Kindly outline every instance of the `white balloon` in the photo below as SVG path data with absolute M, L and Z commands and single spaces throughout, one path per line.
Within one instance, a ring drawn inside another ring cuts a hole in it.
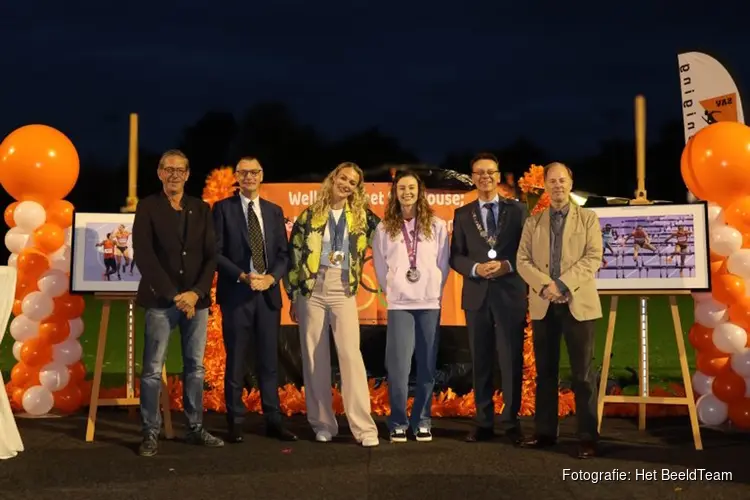
M 703 373 L 697 370 L 692 377 L 692 383 L 694 392 L 699 395 L 710 394 L 712 391 L 712 385 L 714 378 Z
M 22 303 L 22 311 L 25 316 L 34 321 L 42 321 L 53 313 L 54 309 L 54 303 L 52 298 L 40 291 L 36 291 L 28 294 L 24 299 Z
M 13 215 L 17 226 L 27 233 L 31 233 L 46 222 L 46 212 L 41 204 L 31 201 L 22 201 L 16 208 Z
M 50 267 L 53 269 L 61 271 L 65 273 L 70 273 L 71 262 L 70 249 L 69 245 L 65 245 L 53 253 L 49 255 Z
M 23 342 L 38 335 L 39 328 L 40 324 L 38 320 L 33 320 L 24 314 L 21 314 L 13 319 L 10 325 L 9 330 L 12 337 L 17 341 Z
M 703 423 L 710 426 L 717 426 L 722 424 L 727 420 L 728 414 L 728 405 L 717 398 L 712 394 L 705 394 L 698 399 L 696 406 L 699 420 Z
M 51 362 L 42 367 L 39 373 L 40 384 L 51 392 L 55 392 L 61 390 L 66 387 L 69 382 L 70 375 L 67 367 L 65 364 L 57 362 Z
M 81 359 L 82 353 L 82 347 L 78 340 L 69 338 L 69 339 L 61 343 L 53 345 L 53 362 L 59 362 L 67 366 L 76 363 Z
M 713 202 L 708 202 L 708 220 L 709 226 L 715 225 L 717 227 L 725 224 L 724 218 L 723 211 L 722 207 L 717 204 Z
M 16 360 L 20 362 L 21 360 L 21 355 L 20 357 L 22 346 L 23 348 L 23 342 L 19 341 L 15 341 L 12 348 L 13 355 Z
M 69 320 L 70 333 L 68 339 L 77 339 L 83 334 L 84 330 L 84 323 L 81 317 Z
M 57 269 L 49 269 L 43 274 L 38 281 L 39 290 L 54 298 L 62 295 L 69 289 L 69 282 L 68 277 L 64 272 Z
M 712 340 L 717 349 L 728 354 L 732 354 L 744 352 L 747 341 L 747 333 L 743 328 L 730 322 L 726 322 L 716 326 L 712 334 Z
M 711 299 L 698 303 L 695 308 L 695 320 L 703 326 L 710 328 L 714 328 L 718 325 L 729 320 L 729 315 L 727 306 L 716 301 L 715 299 L 711 298 Z
M 22 229 L 18 227 L 14 227 L 9 229 L 5 236 L 5 244 L 8 250 L 12 253 L 18 253 L 25 248 L 28 242 L 30 235 Z
M 11 253 L 11 254 L 8 259 L 8 266 L 11 267 L 17 267 L 17 263 L 18 255 L 15 253 Z
M 698 303 L 699 302 L 703 302 L 712 298 L 712 293 L 710 292 L 693 292 L 691 293 L 693 300 L 694 298 L 694 302 Z
M 730 361 L 731 367 L 733 371 L 744 378 L 750 377 L 750 349 L 746 349 L 741 352 L 733 354 Z
M 43 415 L 49 412 L 53 408 L 54 400 L 52 393 L 43 386 L 39 385 L 31 387 L 25 391 L 22 400 L 23 407 L 26 412 L 32 415 Z
M 724 225 L 710 230 L 710 239 L 709 243 L 710 249 L 713 253 L 726 257 L 741 249 L 742 245 L 742 234 L 736 229 L 730 226 Z
M 729 273 L 737 275 L 746 280 L 750 279 L 750 249 L 744 249 L 742 248 L 730 254 L 727 260 L 727 270 Z

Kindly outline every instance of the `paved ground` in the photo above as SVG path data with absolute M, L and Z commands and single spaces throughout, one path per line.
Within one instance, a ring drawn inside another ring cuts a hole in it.
M 262 437 L 262 417 L 253 415 L 248 424 L 249 435 L 244 443 L 210 450 L 193 447 L 178 440 L 162 443 L 158 456 L 144 459 L 135 455 L 139 424 L 123 410 L 101 409 L 96 443 L 85 443 L 85 415 L 54 419 L 18 419 L 26 450 L 16 458 L 0 463 L 0 499 L 43 500 L 197 499 L 418 499 L 520 498 L 569 499 L 750 499 L 750 435 L 703 429 L 705 451 L 694 452 L 687 418 L 649 420 L 650 430 L 641 434 L 632 420 L 605 419 L 603 449 L 605 456 L 583 462 L 572 457 L 574 418 L 561 423 L 562 442 L 558 449 L 545 452 L 517 449 L 500 441 L 467 445 L 462 440 L 471 423 L 458 419 L 437 419 L 432 443 L 391 444 L 383 440 L 379 448 L 363 449 L 352 441 L 344 425 L 340 441 L 326 444 L 315 443 L 303 417 L 291 417 L 289 425 L 302 439 L 290 445 Z M 704 479 L 662 479 L 662 470 L 675 473 L 705 469 L 713 473 L 731 473 L 731 479 L 712 481 Z M 622 480 L 573 480 L 565 472 L 590 474 L 617 471 L 623 474 Z M 207 414 L 207 428 L 223 433 L 223 415 Z M 178 433 L 182 435 L 182 415 L 174 414 Z M 640 472 L 656 474 L 654 479 L 636 475 Z M 524 422 L 525 430 L 532 431 L 531 422 Z

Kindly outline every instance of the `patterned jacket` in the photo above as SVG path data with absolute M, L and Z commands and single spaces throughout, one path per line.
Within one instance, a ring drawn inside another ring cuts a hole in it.
M 289 271 L 284 283 L 287 294 L 293 302 L 300 294 L 305 297 L 310 297 L 314 288 L 322 256 L 323 238 L 328 220 L 328 213 L 313 218 L 312 212 L 309 207 L 299 215 L 292 228 L 289 245 L 290 263 Z M 356 295 L 362 274 L 366 251 L 370 247 L 376 228 L 380 221 L 379 217 L 367 208 L 365 232 L 352 232 L 353 215 L 347 202 L 344 211 L 347 226 L 349 246 L 349 265 L 348 292 L 350 296 Z

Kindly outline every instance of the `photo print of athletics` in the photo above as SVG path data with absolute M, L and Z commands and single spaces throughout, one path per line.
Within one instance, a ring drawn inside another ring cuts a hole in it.
M 602 266 L 597 274 L 597 278 L 674 278 L 695 277 L 693 227 L 693 218 L 690 214 L 673 215 L 626 217 L 600 217 L 603 245 Z
M 86 228 L 86 247 L 84 251 L 84 280 L 89 281 L 126 281 L 139 282 L 141 277 L 134 262 L 132 244 L 132 224 L 87 223 Z

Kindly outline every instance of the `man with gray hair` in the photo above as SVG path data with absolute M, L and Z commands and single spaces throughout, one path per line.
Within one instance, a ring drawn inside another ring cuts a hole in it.
M 164 187 L 161 191 L 140 201 L 137 206 L 133 228 L 133 250 L 142 278 L 139 284 L 136 301 L 145 311 L 144 347 L 140 397 L 143 439 L 139 449 L 140 456 L 152 456 L 156 454 L 161 423 L 159 408 L 162 369 L 166 358 L 171 330 L 180 327 L 184 371 L 183 382 L 183 402 L 189 430 L 186 440 L 192 444 L 213 447 L 223 446 L 223 441 L 209 434 L 203 427 L 203 398 L 204 370 L 203 361 L 207 337 L 208 308 L 212 305 L 210 293 L 216 265 L 216 245 L 211 210 L 206 202 L 184 194 L 184 187 L 189 175 L 188 159 L 180 150 L 170 150 L 163 155 L 156 172 Z
M 522 444 L 527 447 L 540 448 L 556 445 L 558 434 L 558 382 L 561 337 L 565 338 L 570 360 L 580 443 L 577 457 L 586 459 L 595 455 L 598 438 L 597 395 L 595 377 L 591 366 L 594 353 L 595 321 L 603 316 L 595 279 L 602 260 L 603 246 L 601 228 L 595 212 L 571 202 L 570 194 L 573 183 L 572 172 L 566 165 L 556 162 L 544 167 L 545 190 L 550 199 L 550 207 L 526 220 L 517 254 L 516 269 L 529 287 L 529 310 L 532 322 L 537 374 L 535 427 L 535 436 Z

